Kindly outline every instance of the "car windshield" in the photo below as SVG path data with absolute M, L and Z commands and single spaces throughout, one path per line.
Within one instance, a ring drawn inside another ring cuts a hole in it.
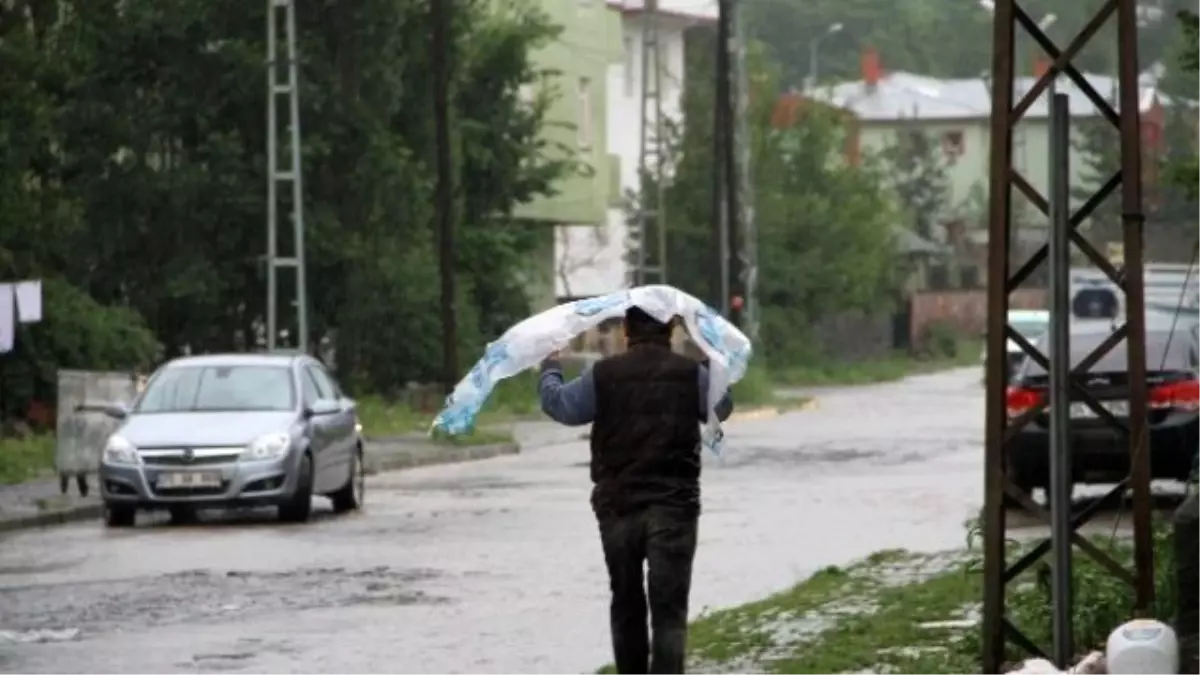
M 1043 334 L 1047 329 L 1047 324 L 1043 321 L 1024 319 L 1009 322 L 1013 329 L 1028 340 L 1033 341 Z
M 289 411 L 295 406 L 295 393 L 290 370 L 285 366 L 233 366 L 177 366 L 162 371 L 149 382 L 134 411 L 141 413 L 243 411 Z

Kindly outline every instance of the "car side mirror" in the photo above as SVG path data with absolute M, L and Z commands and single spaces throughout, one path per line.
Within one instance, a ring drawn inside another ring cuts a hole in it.
M 130 411 L 125 405 L 109 403 L 85 403 L 75 407 L 75 412 L 99 412 L 115 420 L 121 421 L 127 418 Z
M 306 408 L 305 415 L 308 418 L 327 416 L 339 413 L 343 410 L 340 401 L 323 399 L 315 402 Z

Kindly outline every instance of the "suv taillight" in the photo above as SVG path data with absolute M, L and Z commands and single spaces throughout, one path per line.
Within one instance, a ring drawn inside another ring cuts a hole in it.
M 1195 411 L 1200 410 L 1200 383 L 1195 379 L 1187 379 L 1155 386 L 1148 392 L 1148 407 L 1152 409 L 1169 409 L 1189 411 Z
M 1006 406 L 1008 417 L 1013 418 L 1020 416 L 1030 409 L 1035 407 L 1041 403 L 1044 395 L 1042 392 L 1024 387 L 1010 386 L 1006 392 Z

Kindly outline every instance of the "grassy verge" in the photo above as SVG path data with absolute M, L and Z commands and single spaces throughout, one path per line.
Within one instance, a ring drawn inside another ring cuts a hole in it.
M 55 443 L 52 435 L 37 435 L 24 438 L 8 438 L 0 439 L 0 484 L 13 484 L 50 476 L 53 472 L 55 453 Z
M 830 567 L 786 591 L 752 603 L 702 616 L 692 624 L 689 635 L 689 669 L 698 672 L 840 673 L 851 672 L 979 673 L 979 612 L 982 580 L 976 551 L 921 554 L 887 550 L 846 568 Z M 1130 616 L 1131 589 L 1080 553 L 1075 562 L 1075 631 L 1080 654 L 1102 646 L 1110 630 Z M 1036 643 L 1049 649 L 1051 634 L 1048 570 L 1045 559 L 1009 586 L 1009 616 Z M 1155 540 L 1159 604 L 1154 615 L 1169 618 L 1174 610 L 1173 550 L 1168 527 L 1159 525 Z M 1098 536 L 1092 540 L 1128 566 L 1132 555 L 1127 543 Z M 1015 662 L 1028 656 L 1013 649 L 1008 658 Z M 1021 552 L 1014 545 L 1012 561 Z
M 456 437 L 436 438 L 434 441 L 457 445 L 484 444 L 512 440 L 509 429 L 514 421 L 538 418 L 541 413 L 536 393 L 537 373 L 527 372 L 499 383 L 488 399 L 476 421 L 476 431 Z M 425 411 L 403 402 L 390 402 L 374 395 L 357 399 L 359 416 L 368 437 L 391 437 L 428 432 L 441 404 L 440 398 Z
M 976 340 L 962 340 L 956 347 L 953 354 L 926 357 L 922 358 L 903 353 L 858 361 L 830 361 L 820 364 L 772 368 L 772 378 L 777 385 L 796 386 L 821 386 L 867 384 L 897 380 L 911 375 L 934 372 L 951 368 L 973 365 L 979 362 L 981 343 Z

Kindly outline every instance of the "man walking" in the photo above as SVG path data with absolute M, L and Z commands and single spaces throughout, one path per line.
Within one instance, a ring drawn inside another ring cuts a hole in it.
M 707 417 L 708 371 L 702 364 L 670 350 L 671 325 L 660 322 L 635 307 L 626 313 L 623 326 L 628 348 L 624 353 L 603 359 L 570 383 L 564 383 L 561 365 L 553 356 L 543 364 L 538 388 L 543 411 L 555 421 L 571 426 L 592 423 L 591 448 L 592 505 L 598 522 L 612 593 L 610 616 L 615 663 L 619 673 L 684 673 L 688 604 L 700 506 L 700 425 Z M 719 419 L 726 420 L 734 408 L 728 391 L 715 408 Z M 647 628 L 647 594 L 653 635 L 652 643 Z M 643 565 L 648 566 L 648 579 L 643 579 Z

